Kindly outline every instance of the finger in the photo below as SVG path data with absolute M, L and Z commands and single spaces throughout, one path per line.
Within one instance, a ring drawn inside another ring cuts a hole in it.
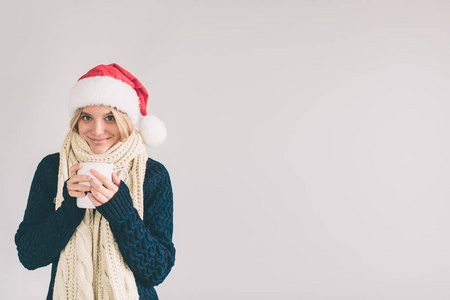
M 98 200 L 103 201 L 103 197 L 106 199 L 110 199 L 114 195 L 115 191 L 112 191 L 103 186 L 102 184 L 93 179 L 92 178 L 90 182 L 91 184 L 91 191 Z M 96 197 L 98 196 L 96 195 L 102 195 L 100 196 Z M 118 189 L 117 186 L 116 189 Z
M 117 186 L 121 185 L 120 184 L 120 180 L 117 174 L 115 173 L 117 172 L 113 172 L 112 175 L 113 183 Z
M 92 188 L 97 190 L 98 191 L 102 191 L 100 190 L 106 189 L 105 186 L 102 185 L 102 183 L 98 182 L 96 179 L 92 178 L 89 181 L 89 183 L 91 187 Z
M 73 176 L 69 178 L 68 183 L 72 184 L 76 184 L 82 182 L 90 182 L 88 181 L 92 178 L 90 176 L 86 175 L 73 175 Z
M 88 195 L 88 197 L 92 203 L 93 203 L 95 207 L 101 206 L 104 203 L 102 203 L 95 198 L 90 192 Z
M 83 192 L 69 191 L 68 194 L 72 197 L 77 198 L 81 198 L 85 196 L 85 193 Z
M 86 192 L 91 190 L 91 187 L 89 185 L 79 184 L 68 184 L 67 187 L 68 191 L 75 191 Z
M 77 163 L 79 164 L 76 164 L 70 167 L 69 171 L 70 175 L 70 177 L 73 177 L 82 166 L 82 163 Z
M 91 193 L 94 189 L 96 192 L 104 194 L 107 190 L 103 185 L 96 180 L 95 179 L 91 179 L 89 182 L 91 186 Z
M 103 204 L 103 203 L 107 202 L 109 198 L 105 197 L 105 195 L 104 195 L 99 191 L 96 189 L 94 188 L 92 189 L 90 194 L 99 202 Z
M 94 169 L 90 169 L 90 172 L 108 189 L 113 189 L 115 185 L 112 181 L 98 171 Z
M 82 188 L 81 186 L 89 186 L 90 184 L 89 182 L 92 178 L 88 176 L 87 177 L 84 175 L 76 175 L 72 178 L 69 178 L 68 182 L 67 180 L 67 187 L 72 189 L 76 189 L 77 187 Z

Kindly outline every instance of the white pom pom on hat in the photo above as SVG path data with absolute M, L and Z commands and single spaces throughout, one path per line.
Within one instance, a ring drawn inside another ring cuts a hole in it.
M 92 69 L 78 80 L 72 89 L 69 98 L 69 109 L 72 116 L 78 108 L 93 105 L 104 105 L 116 108 L 129 116 L 135 127 L 139 124 L 139 130 L 144 141 L 148 145 L 154 147 L 161 145 L 167 139 L 167 131 L 165 125 L 160 119 L 153 115 L 147 115 L 148 92 L 138 79 L 121 67 L 116 64 L 100 65 Z
M 141 119 L 140 124 L 140 128 L 139 130 L 144 140 L 147 145 L 151 145 L 155 147 L 160 145 L 166 140 L 167 136 L 167 132 L 164 123 L 160 119 L 153 115 L 147 115 Z

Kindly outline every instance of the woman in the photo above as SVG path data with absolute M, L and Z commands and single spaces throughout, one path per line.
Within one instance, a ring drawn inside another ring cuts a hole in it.
M 20 262 L 29 270 L 52 264 L 51 278 L 47 299 L 158 299 L 153 286 L 160 284 L 168 274 L 174 264 L 175 250 L 172 240 L 172 192 L 169 174 L 163 165 L 147 156 L 145 145 L 156 146 L 164 141 L 166 133 L 163 123 L 154 116 L 147 116 L 146 109 L 148 95 L 146 90 L 136 78 L 116 64 L 97 66 L 80 78 L 71 91 L 69 105 L 72 115 L 71 128 L 65 139 L 60 152 L 46 156 L 40 163 L 34 176 L 23 221 L 20 225 L 15 237 Z M 89 176 L 76 174 L 84 162 L 97 162 L 114 164 L 116 168 L 125 168 L 129 174 L 127 185 L 113 172 L 112 181 L 91 168 L 92 175 L 101 181 L 101 185 Z M 87 195 L 97 209 L 85 209 L 77 207 L 76 198 Z M 140 121 L 140 132 L 133 128 Z

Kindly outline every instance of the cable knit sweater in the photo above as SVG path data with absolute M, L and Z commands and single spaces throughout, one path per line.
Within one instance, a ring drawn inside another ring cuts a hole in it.
M 143 189 L 144 193 L 144 217 L 142 221 L 133 205 L 129 190 L 125 183 L 121 182 L 118 192 L 106 203 L 96 208 L 107 220 L 125 262 L 133 272 L 138 290 L 141 299 L 152 300 L 158 299 L 154 286 L 160 284 L 166 277 L 174 264 L 175 256 L 175 249 L 172 241 L 173 219 L 173 198 L 170 177 L 165 167 L 160 163 L 148 157 Z M 59 163 L 59 152 L 45 157 L 38 166 L 33 179 L 24 218 L 20 225 L 15 237 L 16 244 L 20 261 L 28 269 L 32 270 L 52 263 L 51 277 L 47 300 L 52 299 L 54 282 L 60 252 L 65 246 L 84 216 L 85 210 L 77 207 L 75 199 L 68 194 L 65 183 L 63 191 L 64 200 L 61 207 L 55 211 L 54 200 L 57 190 L 57 179 Z

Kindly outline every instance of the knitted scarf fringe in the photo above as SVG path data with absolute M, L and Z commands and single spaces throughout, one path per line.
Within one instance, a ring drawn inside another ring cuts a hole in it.
M 86 209 L 85 215 L 82 221 L 63 250 L 61 251 L 56 273 L 53 298 L 59 300 L 77 300 L 108 299 L 114 300 L 133 299 L 139 299 L 138 291 L 133 273 L 125 263 L 110 228 L 109 223 L 98 211 L 94 214 L 93 209 Z M 143 220 L 143 183 L 146 169 L 147 153 L 139 132 L 134 131 L 126 141 L 117 143 L 106 152 L 102 154 L 93 154 L 87 142 L 76 133 L 70 131 L 66 137 L 60 152 L 60 161 L 58 179 L 58 186 L 55 209 L 59 208 L 64 200 L 62 190 L 65 182 L 69 177 L 69 168 L 73 165 L 80 162 L 89 162 L 112 163 L 117 168 L 125 168 L 129 174 L 128 186 L 133 200 L 133 205 Z M 117 174 L 122 181 L 125 176 L 122 171 Z

